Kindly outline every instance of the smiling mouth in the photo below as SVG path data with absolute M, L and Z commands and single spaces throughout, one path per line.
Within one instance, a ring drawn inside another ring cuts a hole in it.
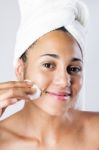
M 45 92 L 51 96 L 53 96 L 57 98 L 57 100 L 65 101 L 70 99 L 71 95 L 71 93 L 59 93 L 49 92 L 47 91 Z

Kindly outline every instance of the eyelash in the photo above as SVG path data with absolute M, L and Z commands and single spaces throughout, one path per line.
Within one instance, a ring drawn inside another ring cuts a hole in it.
M 74 75 L 80 73 L 82 70 L 83 69 L 79 66 L 68 66 L 67 69 L 68 74 Z
M 78 66 L 74 66 L 70 65 L 69 66 L 68 65 L 66 69 L 68 73 L 69 74 L 74 75 L 80 73 L 82 71 L 82 67 Z M 56 68 L 56 65 L 53 63 L 44 63 L 43 66 L 44 67 L 47 69 L 52 70 Z
M 44 63 L 43 66 L 44 67 L 47 69 L 53 70 L 55 68 L 55 64 L 51 63 Z

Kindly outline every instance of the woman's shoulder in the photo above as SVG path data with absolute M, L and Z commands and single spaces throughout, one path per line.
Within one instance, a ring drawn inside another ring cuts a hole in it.
M 16 115 L 12 115 L 14 116 L 11 116 L 1 121 L 0 122 L 0 150 L 5 150 L 9 149 L 9 148 L 16 140 L 17 136 L 16 132 L 17 134 L 18 127 L 19 129 L 18 122 L 17 124 L 15 117 L 16 119 Z
M 87 125 L 91 125 L 92 127 L 92 125 L 96 127 L 98 127 L 99 130 L 99 112 L 83 111 L 79 111 L 79 116 L 83 122 Z
M 9 137 L 10 135 L 10 137 L 14 136 L 14 132 L 18 130 L 18 122 L 19 124 L 18 119 L 19 121 L 18 117 L 18 113 L 17 113 L 15 114 L 14 114 L 11 116 L 5 119 L 0 121 L 0 141 L 3 139 L 5 139 L 5 137 Z
M 76 118 L 78 118 L 83 121 L 87 123 L 97 122 L 98 125 L 99 123 L 99 112 L 89 111 L 79 110 L 75 110 L 76 113 L 73 114 L 76 114 Z
M 92 136 L 93 139 L 94 137 L 96 141 L 97 139 L 99 143 L 99 112 L 95 112 L 85 111 L 81 111 L 80 114 L 81 115 L 80 118 L 82 121 L 84 125 L 84 128 L 88 136 L 89 134 L 90 138 Z
M 95 112 L 87 111 L 80 111 L 81 117 L 86 121 L 90 123 L 93 123 L 91 122 L 96 123 L 96 121 L 99 125 L 99 112 Z
M 14 124 L 16 119 L 18 115 L 18 113 L 16 113 L 2 120 L 0 120 L 0 129 L 3 127 L 9 127 Z

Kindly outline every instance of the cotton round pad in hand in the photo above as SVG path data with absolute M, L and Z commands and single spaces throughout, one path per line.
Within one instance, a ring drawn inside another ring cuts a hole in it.
M 35 88 L 35 93 L 33 95 L 29 95 L 29 96 L 31 100 L 35 100 L 38 99 L 41 95 L 41 91 L 35 83 L 32 87 L 34 90 Z

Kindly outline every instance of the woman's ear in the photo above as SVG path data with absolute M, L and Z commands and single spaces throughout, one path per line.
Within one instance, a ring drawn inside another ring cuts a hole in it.
M 17 79 L 21 81 L 22 80 L 24 79 L 24 74 L 25 68 L 25 64 L 22 59 L 19 59 L 17 63 L 15 71 Z

